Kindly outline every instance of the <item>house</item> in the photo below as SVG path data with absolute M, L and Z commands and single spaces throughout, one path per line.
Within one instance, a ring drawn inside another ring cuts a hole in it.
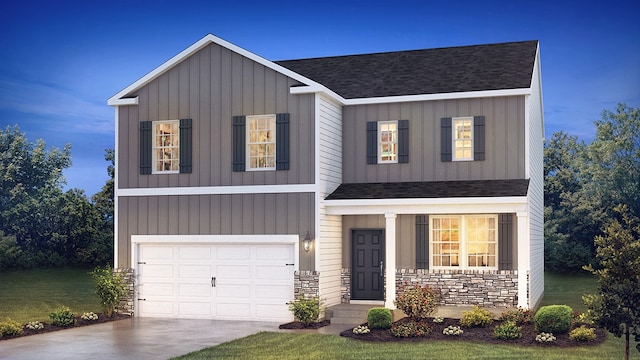
M 115 214 L 115 267 L 129 273 L 136 291 L 129 304 L 137 316 L 178 317 L 280 321 L 292 319 L 286 304 L 296 296 L 320 296 L 325 307 L 345 303 L 379 304 L 391 308 L 398 288 L 406 282 L 428 284 L 442 290 L 444 304 L 535 308 L 543 297 L 543 109 L 538 41 L 531 41 L 272 62 L 215 36 L 208 35 L 107 100 L 115 108 L 116 144 Z

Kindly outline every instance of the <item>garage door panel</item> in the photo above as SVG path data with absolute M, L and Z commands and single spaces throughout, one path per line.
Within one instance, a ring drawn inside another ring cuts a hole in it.
M 139 271 L 140 276 L 144 276 L 144 277 L 149 279 L 156 278 L 165 280 L 173 277 L 174 266 L 171 264 L 147 264 L 140 266 Z
M 216 260 L 222 260 L 220 261 L 231 260 L 247 260 L 247 261 L 251 259 L 251 248 L 247 246 L 220 246 L 216 248 Z
M 217 304 L 217 315 L 222 318 L 251 318 L 251 304 L 247 303 L 224 302 Z
M 227 298 L 250 298 L 252 294 L 251 291 L 251 287 L 247 285 L 219 285 L 216 289 L 216 297 L 222 299 Z
M 216 266 L 215 275 L 222 280 L 223 279 L 251 279 L 251 267 L 248 265 L 244 265 L 240 264 L 238 265 L 220 265 Z
M 159 246 L 150 245 L 146 245 L 140 249 L 140 253 L 141 257 L 146 258 L 152 258 L 156 260 L 167 259 L 174 259 L 174 248 L 170 246 L 165 246 L 157 245 Z
M 290 279 L 290 274 L 291 270 L 286 266 L 278 265 L 272 266 L 256 266 L 256 279 L 263 279 L 282 280 L 289 281 Z
M 178 284 L 178 297 L 199 297 L 207 299 L 210 299 L 212 295 L 211 291 L 211 287 L 206 284 Z
M 178 276 L 180 279 L 197 278 L 205 278 L 210 277 L 211 271 L 211 266 L 207 264 L 203 265 L 182 265 L 182 264 L 178 266 Z
M 256 316 L 262 319 L 274 321 L 282 321 L 282 319 L 288 319 L 291 315 L 287 307 L 284 307 L 279 304 L 261 304 L 256 306 Z
M 167 283 L 165 282 L 161 283 L 157 283 L 145 282 L 139 286 L 140 297 L 157 296 L 174 296 L 174 287 L 173 283 Z
M 174 301 L 154 301 L 150 300 L 148 301 L 139 302 L 140 312 L 148 316 L 158 316 L 171 317 L 174 313 Z
M 204 260 L 210 260 L 212 257 L 212 250 L 211 246 L 184 246 L 179 248 L 179 259 Z
M 179 303 L 178 308 L 178 315 L 184 316 L 203 317 L 210 317 L 212 314 L 211 307 L 211 303 L 207 301 L 205 302 L 196 302 L 184 301 Z
M 263 260 L 276 261 L 280 260 L 284 261 L 288 261 L 290 258 L 291 246 L 280 246 L 275 245 L 271 246 L 258 246 L 256 250 L 256 260 Z

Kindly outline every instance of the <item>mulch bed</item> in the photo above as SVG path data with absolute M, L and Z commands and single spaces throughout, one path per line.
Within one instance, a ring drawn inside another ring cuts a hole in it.
M 98 319 L 94 321 L 89 321 L 81 319 L 81 314 L 75 317 L 77 322 L 73 325 L 65 327 L 57 326 L 51 324 L 47 322 L 42 322 L 44 328 L 40 330 L 33 330 L 23 327 L 23 334 L 16 336 L 0 336 L 0 341 L 10 339 L 27 336 L 41 334 L 56 331 L 68 329 L 78 327 L 90 326 L 91 325 L 108 322 L 124 319 L 129 319 L 131 315 L 116 313 L 115 312 L 111 318 L 102 313 L 97 313 Z
M 511 340 L 501 340 L 493 338 L 493 333 L 495 326 L 500 324 L 500 321 L 495 321 L 490 325 L 484 328 L 468 328 L 460 327 L 465 332 L 458 336 L 449 336 L 442 333 L 445 328 L 450 325 L 459 326 L 459 320 L 455 319 L 445 318 L 443 323 L 433 323 L 432 318 L 430 318 L 426 321 L 432 325 L 432 330 L 430 334 L 424 337 L 399 338 L 394 336 L 388 329 L 370 329 L 370 333 L 366 334 L 354 334 L 352 329 L 343 331 L 340 336 L 351 338 L 363 341 L 378 342 L 416 342 L 436 340 L 459 341 L 468 341 L 497 344 L 511 344 L 523 346 L 530 346 L 559 348 L 596 345 L 602 342 L 606 339 L 606 332 L 602 329 L 596 328 L 597 339 L 592 342 L 577 342 L 570 339 L 568 334 L 554 334 L 556 337 L 556 341 L 549 343 L 540 343 L 535 340 L 537 333 L 533 324 L 528 324 L 522 325 L 522 338 Z M 405 322 L 410 321 L 409 318 L 403 318 L 397 322 Z
M 307 326 L 306 326 L 302 323 L 298 321 L 291 322 L 279 325 L 279 329 L 317 329 L 326 326 L 330 325 L 330 320 L 322 320 L 324 321 L 316 322 L 312 323 Z

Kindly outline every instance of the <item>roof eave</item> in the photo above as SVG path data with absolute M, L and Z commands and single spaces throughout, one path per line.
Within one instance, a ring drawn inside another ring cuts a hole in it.
M 481 98 L 494 97 L 514 96 L 531 95 L 531 88 L 518 88 L 516 89 L 484 90 L 482 91 L 456 92 L 447 93 L 429 94 L 407 95 L 365 98 L 345 99 L 344 105 L 359 105 L 372 104 L 391 103 L 440 100 L 461 99 Z

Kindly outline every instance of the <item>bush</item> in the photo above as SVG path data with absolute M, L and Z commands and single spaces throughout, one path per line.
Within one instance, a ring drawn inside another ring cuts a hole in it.
M 398 309 L 402 310 L 406 315 L 416 321 L 420 321 L 426 318 L 434 312 L 440 299 L 440 292 L 426 285 L 422 287 L 418 285 L 412 286 L 411 287 L 406 284 L 400 287 L 394 303 Z
M 521 325 L 528 324 L 533 322 L 533 314 L 531 310 L 527 310 L 520 308 L 511 308 L 502 313 L 499 320 L 504 322 L 508 321 L 512 321 L 516 323 L 516 325 Z
M 57 326 L 66 327 L 76 324 L 76 319 L 74 318 L 74 314 L 68 307 L 64 307 L 64 306 L 57 309 L 52 313 L 50 315 L 51 324 Z
M 477 306 L 473 306 L 473 309 L 469 311 L 463 311 L 463 315 L 460 320 L 460 324 L 465 327 L 484 327 L 488 325 L 492 322 L 492 314 L 488 310 L 480 308 Z
M 369 310 L 367 315 L 368 327 L 375 329 L 387 329 L 391 327 L 392 319 L 392 314 L 390 309 L 377 307 L 379 308 L 373 308 Z
M 541 307 L 535 315 L 534 317 L 535 327 L 537 332 L 544 332 L 558 334 L 567 333 L 570 329 L 572 324 L 573 314 L 571 307 L 564 305 L 550 305 Z
M 515 322 L 511 321 L 507 321 L 495 327 L 493 336 L 497 339 L 506 340 L 518 339 L 522 336 L 521 332 L 521 328 L 517 326 Z
M 572 330 L 569 334 L 570 339 L 574 341 L 583 342 L 588 342 L 596 340 L 595 328 L 589 328 L 584 325 L 579 327 Z
M 392 325 L 390 330 L 393 335 L 397 337 L 421 337 L 426 336 L 431 333 L 431 326 L 429 323 L 422 321 L 408 321 L 410 322 L 398 323 Z
M 22 325 L 16 321 L 11 319 L 7 317 L 5 321 L 1 322 L 0 323 L 0 337 L 9 336 L 17 336 L 22 334 L 23 330 Z
M 293 314 L 295 319 L 307 326 L 312 323 L 317 321 L 319 316 L 320 310 L 320 303 L 317 297 L 310 298 L 300 297 L 289 304 L 289 309 Z
M 120 303 L 121 299 L 126 295 L 126 287 L 123 275 L 120 273 L 114 273 L 111 267 L 107 265 L 104 268 L 98 267 L 90 274 L 93 276 L 96 292 L 99 298 L 104 311 L 108 317 L 112 317 L 113 312 Z

